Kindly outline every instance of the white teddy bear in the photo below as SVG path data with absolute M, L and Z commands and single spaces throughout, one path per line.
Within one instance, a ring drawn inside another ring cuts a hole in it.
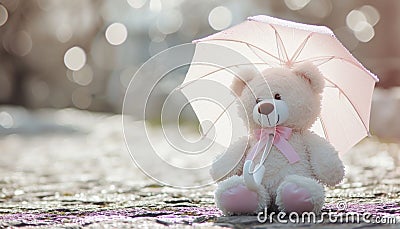
M 319 213 L 324 203 L 324 188 L 323 184 L 333 186 L 341 182 L 344 176 L 344 167 L 338 156 L 338 152 L 324 139 L 313 133 L 309 129 L 319 116 L 321 108 L 321 94 L 324 88 L 324 79 L 317 67 L 310 63 L 306 62 L 297 65 L 292 68 L 284 67 L 266 69 L 262 74 L 248 70 L 239 74 L 232 84 L 232 89 L 236 94 L 243 105 L 246 114 L 242 114 L 244 120 L 249 121 L 250 137 L 241 139 L 230 146 L 225 153 L 214 161 L 211 170 L 211 177 L 219 182 L 215 193 L 216 205 L 226 214 L 253 214 L 268 208 L 288 212 L 314 212 Z M 243 169 L 244 165 L 248 170 L 250 165 L 245 165 L 245 161 L 252 159 L 257 162 L 261 161 L 261 154 L 253 153 L 265 146 L 267 138 L 271 132 L 275 134 L 273 140 L 272 147 L 264 163 L 265 171 L 261 169 L 254 172 L 262 175 L 258 182 L 245 182 L 249 172 Z

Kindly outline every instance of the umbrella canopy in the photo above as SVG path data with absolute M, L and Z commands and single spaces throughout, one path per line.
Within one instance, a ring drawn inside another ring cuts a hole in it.
M 235 128 L 227 123 L 236 123 L 232 115 L 224 116 L 230 108 L 232 99 L 227 96 L 212 95 L 213 101 L 193 102 L 200 97 L 205 97 L 212 89 L 205 86 L 199 88 L 199 82 L 206 80 L 228 86 L 235 74 L 233 69 L 241 65 L 251 64 L 261 71 L 268 67 L 291 66 L 307 61 L 311 62 L 319 68 L 325 79 L 326 85 L 323 94 L 321 115 L 312 128 L 312 130 L 329 141 L 339 152 L 345 152 L 369 134 L 369 123 L 371 102 L 373 89 L 378 78 L 370 72 L 357 60 L 351 54 L 338 40 L 329 28 L 322 26 L 306 25 L 266 16 L 261 15 L 248 18 L 245 22 L 202 39 L 196 40 L 196 48 L 192 63 L 181 87 L 183 92 L 189 100 L 204 130 L 211 128 L 203 126 L 204 120 L 214 120 L 215 140 L 225 146 L 229 141 L 224 135 Z M 215 99 L 225 108 L 214 108 L 211 103 L 215 104 Z

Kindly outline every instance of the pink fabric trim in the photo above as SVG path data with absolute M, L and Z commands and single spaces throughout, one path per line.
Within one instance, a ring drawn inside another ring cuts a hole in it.
M 290 164 L 294 164 L 300 160 L 300 157 L 287 140 L 291 138 L 292 129 L 287 127 L 281 126 L 277 126 L 274 128 L 263 128 L 254 130 L 255 137 L 259 140 L 256 145 L 252 147 L 251 152 L 247 155 L 246 159 L 254 160 L 258 153 L 260 151 L 266 146 L 270 134 L 274 134 L 273 145 L 278 148 L 281 153 L 286 157 Z
M 258 207 L 258 200 L 257 193 L 254 192 L 249 190 L 242 184 L 239 185 L 231 188 L 222 193 L 220 198 L 220 202 L 221 206 L 227 210 L 227 211 L 237 213 L 250 213 L 256 211 Z

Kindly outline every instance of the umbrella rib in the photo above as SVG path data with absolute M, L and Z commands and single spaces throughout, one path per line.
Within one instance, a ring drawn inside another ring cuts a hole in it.
M 240 43 L 245 44 L 252 47 L 257 49 L 261 51 L 270 56 L 279 61 L 281 61 L 279 57 L 277 57 L 270 53 L 265 50 L 262 49 L 258 47 L 247 42 L 238 40 L 217 38 L 212 38 L 214 39 L 210 39 L 206 41 L 213 41 L 211 40 L 218 41 L 227 41 Z
M 248 43 L 246 43 L 247 47 L 262 61 L 269 65 L 271 68 L 272 66 L 272 65 L 266 62 L 268 61 L 265 60 L 257 53 L 256 52 Z
M 195 82 L 200 79 L 204 78 L 219 71 L 229 69 L 229 68 L 242 66 L 249 65 L 269 65 L 269 64 L 262 62 L 260 63 L 252 63 L 238 64 L 232 65 L 225 67 L 220 68 L 214 71 L 208 73 L 198 78 L 188 82 L 184 83 L 179 87 L 177 87 L 171 92 L 182 89 L 191 84 Z M 211 65 L 210 63 L 209 65 Z
M 247 47 L 258 57 L 261 61 L 266 62 L 260 55 L 259 56 L 257 52 L 256 54 L 256 52 L 253 48 L 249 43 L 246 43 Z M 261 27 L 258 23 L 254 24 L 261 30 L 261 33 L 263 29 Z M 265 52 L 263 53 L 268 53 L 264 50 L 261 50 Z M 269 64 L 270 68 L 271 67 L 273 66 Z
M 369 133 L 368 128 L 365 123 L 355 106 L 344 92 L 340 87 L 332 81 L 328 79 L 328 78 L 324 76 L 325 81 L 326 80 L 336 87 L 342 95 L 344 95 L 351 105 L 356 112 L 356 113 L 358 117 L 361 121 L 363 125 L 365 130 Z M 317 66 L 319 66 L 326 63 L 331 60 L 336 59 L 344 61 L 358 68 L 363 71 L 365 70 L 360 66 L 349 60 L 344 58 L 332 56 L 331 57 L 327 56 L 329 59 L 322 63 Z M 303 60 L 298 62 L 297 63 L 303 62 L 308 60 Z M 320 58 L 323 59 L 324 57 Z
M 212 126 L 213 126 L 217 123 L 222 116 L 230 107 L 236 100 L 235 98 L 218 116 L 216 119 L 215 121 L 214 119 L 213 125 L 210 127 L 208 129 L 205 133 L 203 133 L 202 139 L 204 139 L 204 137 L 208 135 L 212 128 Z
M 275 31 L 276 44 L 279 56 L 280 57 L 281 57 L 281 54 L 284 55 L 282 59 L 280 58 L 280 59 L 282 66 L 284 62 L 288 63 L 289 60 L 288 55 L 286 49 L 286 48 L 283 43 L 282 39 L 276 28 L 272 25 L 270 23 L 270 27 Z M 286 58 L 284 61 L 283 58 Z
M 345 97 L 349 102 L 355 111 L 358 117 L 363 125 L 364 129 L 369 133 L 368 127 L 366 125 L 363 119 L 362 119 L 360 114 L 354 105 L 349 98 L 344 92 L 341 88 L 339 88 L 337 84 L 336 84 L 332 81 L 328 79 L 325 77 L 323 78 L 326 80 L 337 88 L 342 95 L 345 96 Z
M 321 63 L 315 65 L 317 66 L 321 66 L 321 65 L 326 63 L 333 59 L 335 59 L 335 56 L 320 56 L 322 57 L 317 57 L 299 61 L 295 62 L 295 64 L 302 63 L 307 61 L 311 62 L 322 61 Z
M 296 64 L 301 63 L 307 61 L 311 61 L 311 62 L 320 60 L 324 60 L 324 58 L 327 58 L 327 60 L 317 65 L 318 66 L 319 66 L 328 62 L 331 60 L 335 59 L 340 60 L 347 62 L 352 65 L 363 71 L 365 71 L 365 69 L 361 66 L 359 64 L 355 63 L 352 61 L 342 57 L 332 56 L 322 56 L 318 58 L 320 59 L 316 59 L 319 57 L 307 59 L 296 62 Z
M 295 61 L 299 56 L 305 47 L 310 38 L 312 37 L 313 33 L 310 33 L 300 45 L 293 55 L 289 62 L 291 63 L 295 62 Z

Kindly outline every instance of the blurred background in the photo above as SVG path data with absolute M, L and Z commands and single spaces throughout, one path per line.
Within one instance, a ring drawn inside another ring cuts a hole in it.
M 400 47 L 397 43 L 400 39 L 400 1 L 394 0 L 377 1 L 367 0 L 290 0 L 278 1 L 266 0 L 240 1 L 148 0 L 0 0 L 0 104 L 16 106 L 26 109 L 51 108 L 59 109 L 72 107 L 84 110 L 117 113 L 121 113 L 123 97 L 126 89 L 135 72 L 148 58 L 165 49 L 200 38 L 241 22 L 249 16 L 263 14 L 305 23 L 325 25 L 331 28 L 340 40 L 366 67 L 379 76 L 380 80 L 374 95 L 371 122 L 372 133 L 388 140 L 400 140 L 400 120 L 397 116 L 400 106 Z M 0 114 L 0 129 L 5 130 L 17 125 L 17 117 L 3 108 Z M 165 98 L 169 91 L 158 90 L 159 98 Z

